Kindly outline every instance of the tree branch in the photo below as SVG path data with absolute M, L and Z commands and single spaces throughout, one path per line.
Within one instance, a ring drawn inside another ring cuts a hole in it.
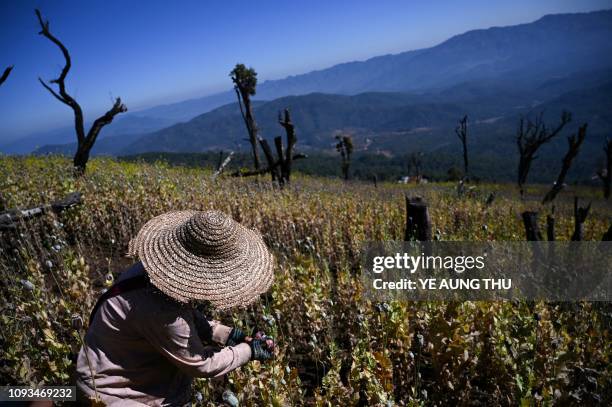
M 558 177 L 550 191 L 544 196 L 542 203 L 545 204 L 553 201 L 559 192 L 563 189 L 565 178 L 571 166 L 573 160 L 578 153 L 581 145 L 585 138 L 586 134 L 587 124 L 585 124 L 579 128 L 577 138 L 575 134 L 568 137 L 568 150 L 562 161 L 562 167 L 558 176 Z
M 91 148 L 95 142 L 97 136 L 102 128 L 103 127 L 111 123 L 116 115 L 122 113 L 127 112 L 127 107 L 121 102 L 121 98 L 116 98 L 115 102 L 111 109 L 107 111 L 104 115 L 96 119 L 92 125 L 87 135 L 85 143 L 87 147 Z
M 35 9 L 36 14 L 40 25 L 41 25 L 41 30 L 39 34 L 44 36 L 47 38 L 59 47 L 65 59 L 65 65 L 61 72 L 60 76 L 56 79 L 51 81 L 51 83 L 56 83 L 62 87 L 66 77 L 68 74 L 71 67 L 71 59 L 69 53 L 67 49 L 56 37 L 52 35 L 49 29 L 49 21 L 44 21 L 41 14 L 39 9 Z
M 250 125 L 247 119 L 243 108 L 241 96 L 238 86 L 235 86 L 234 88 L 237 95 L 237 97 L 239 104 L 240 112 L 248 132 L 251 133 L 251 130 Z
M 63 103 L 69 106 L 73 109 L 75 117 L 75 128 L 77 135 L 78 143 L 80 144 L 84 142 L 85 134 L 82 109 L 75 99 L 73 98 L 67 93 L 65 85 L 65 79 L 67 76 L 71 67 L 71 59 L 67 48 L 49 31 L 49 21 L 44 21 L 39 10 L 35 8 L 35 12 L 41 27 L 39 34 L 44 36 L 59 47 L 65 59 L 65 64 L 58 78 L 50 81 L 50 83 L 59 85 L 59 98 L 55 91 L 54 91 L 40 79 L 41 84 L 55 97 Z
M 42 86 L 50 92 L 55 98 L 61 102 L 70 106 L 71 105 L 58 94 L 49 86 L 39 77 L 38 79 Z
M 519 160 L 518 175 L 518 184 L 522 198 L 523 196 L 523 185 L 526 183 L 531 164 L 537 158 L 536 153 L 541 146 L 546 143 L 559 134 L 566 124 L 571 121 L 571 114 L 563 110 L 559 124 L 551 133 L 547 128 L 543 121 L 543 111 L 536 117 L 534 121 L 528 120 L 526 127 L 522 117 L 520 121 L 517 137 L 517 144 L 520 156 Z
M 214 181 L 218 178 L 217 177 L 221 175 L 225 168 L 229 163 L 233 157 L 234 153 L 232 150 L 227 157 L 218 165 L 217 169 L 213 175 L 212 174 L 211 180 Z M 223 152 L 220 153 L 223 154 Z M 219 156 L 222 157 L 222 156 L 223 155 Z
M 0 77 L 0 85 L 2 85 L 6 80 L 11 72 L 13 68 L 13 66 L 10 66 L 6 68 L 3 73 Z
M 239 170 L 232 173 L 231 176 L 236 177 L 244 177 L 257 175 L 261 175 L 272 171 L 276 169 L 280 164 L 277 160 L 271 167 L 267 167 L 263 169 L 257 170 L 253 170 L 249 171 Z M 305 154 L 300 154 L 302 153 L 293 155 L 292 160 L 296 160 L 305 158 L 309 157 Z

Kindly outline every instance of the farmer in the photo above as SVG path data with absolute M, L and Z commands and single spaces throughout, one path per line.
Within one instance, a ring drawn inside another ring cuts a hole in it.
M 193 377 L 220 377 L 252 360 L 265 361 L 273 356 L 275 343 L 260 332 L 253 337 L 247 336 L 239 329 L 225 326 L 215 321 L 209 321 L 192 306 L 205 301 L 218 309 L 246 306 L 254 301 L 271 286 L 273 279 L 273 259 L 259 233 L 240 225 L 222 212 L 176 211 L 158 216 L 147 222 L 130 244 L 130 252 L 141 260 L 123 273 L 117 281 L 99 300 L 92 312 L 89 328 L 77 362 L 77 397 L 86 403 L 96 398 L 107 404 L 184 405 L 190 402 L 190 388 Z

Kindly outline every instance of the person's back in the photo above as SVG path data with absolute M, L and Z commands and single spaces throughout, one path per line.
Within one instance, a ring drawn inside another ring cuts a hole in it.
M 225 344 L 232 329 L 213 322 L 207 327 L 207 321 L 189 306 L 178 304 L 148 284 L 146 287 L 127 291 L 106 300 L 97 311 L 85 339 L 86 345 L 80 352 L 77 367 L 79 382 L 86 385 L 79 388 L 89 396 L 94 396 L 90 389 L 95 389 L 104 401 L 128 399 L 150 405 L 180 405 L 189 402 L 192 377 L 212 377 L 222 375 L 249 361 L 251 355 L 250 346 L 244 343 L 233 347 L 206 346 L 201 343 L 214 342 L 221 345 Z M 142 264 L 138 263 L 122 275 L 118 282 L 144 274 Z M 91 380 L 90 364 L 95 382 Z
M 221 376 L 248 362 L 251 358 L 262 360 L 270 357 L 274 345 L 264 339 L 247 337 L 240 331 L 206 319 L 188 303 L 181 302 L 160 290 L 166 287 L 149 280 L 151 273 L 140 261 L 123 274 L 111 289 L 114 294 L 101 301 L 94 313 L 77 362 L 77 388 L 81 401 L 98 398 L 106 404 L 184 405 L 189 403 L 191 396 L 190 388 L 193 377 L 216 377 Z

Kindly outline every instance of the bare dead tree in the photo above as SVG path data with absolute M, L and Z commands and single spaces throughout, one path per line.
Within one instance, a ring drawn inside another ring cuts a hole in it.
M 528 120 L 525 124 L 525 119 L 521 117 L 516 140 L 520 156 L 518 170 L 518 184 L 522 198 L 524 195 L 524 188 L 532 162 L 537 159 L 536 152 L 542 145 L 548 142 L 560 133 L 567 123 L 571 122 L 571 113 L 564 111 L 561 115 L 560 124 L 551 132 L 543 122 L 543 113 L 539 114 L 534 121 Z
M 282 186 L 290 182 L 291 170 L 293 161 L 299 159 L 306 158 L 306 154 L 298 154 L 294 153 L 294 149 L 297 142 L 297 139 L 294 126 L 292 122 L 289 110 L 285 109 L 283 114 L 279 113 L 279 124 L 286 130 L 287 144 L 286 150 L 283 146 L 282 137 L 275 137 L 274 141 L 277 157 L 275 159 L 267 140 L 260 137 L 258 140 L 267 162 L 267 167 L 250 171 L 238 171 L 232 174 L 234 176 L 250 176 L 270 173 L 273 181 L 278 181 L 279 185 Z
M 566 176 L 571 166 L 573 160 L 577 155 L 586 135 L 587 124 L 583 124 L 578 131 L 578 135 L 576 138 L 576 134 L 572 134 L 568 139 L 568 150 L 562 161 L 562 167 L 556 181 L 550 191 L 544 196 L 542 203 L 545 204 L 554 200 L 557 195 L 563 188 Z
M 254 167 L 256 171 L 260 169 L 260 164 L 257 144 L 258 140 L 258 129 L 254 117 L 252 108 L 251 97 L 256 94 L 257 76 L 256 71 L 252 68 L 248 68 L 243 64 L 236 64 L 235 68 L 230 72 L 230 76 L 234 84 L 234 89 L 236 93 L 238 100 L 241 114 L 249 136 L 248 140 L 251 144 L 254 163 Z
M 350 167 L 351 157 L 353 150 L 353 146 L 352 137 L 349 135 L 338 135 L 334 137 L 338 140 L 336 145 L 336 149 L 341 155 L 341 166 L 344 180 L 348 180 L 350 175 Z
M 606 167 L 598 171 L 597 174 L 599 178 L 603 184 L 604 198 L 609 199 L 611 193 L 612 185 L 612 140 L 606 137 L 606 141 L 603 148 L 606 155 Z
M 409 156 L 410 161 L 410 165 L 415 171 L 416 183 L 420 182 L 422 175 L 421 169 L 422 167 L 422 161 L 423 153 L 421 152 L 414 152 Z
M 264 168 L 257 170 L 240 170 L 236 171 L 231 174 L 234 177 L 246 177 L 258 175 L 262 175 L 268 173 L 272 173 L 273 170 L 277 169 L 281 162 L 275 161 L 272 166 L 268 166 Z M 292 155 L 292 160 L 294 161 L 300 159 L 307 158 L 307 154 L 297 153 Z M 267 145 L 267 140 L 259 139 L 264 141 Z
M 0 85 L 2 85 L 6 80 L 10 74 L 13 68 L 13 66 L 10 66 L 6 68 L 0 77 Z
M 464 172 L 464 177 L 467 178 L 468 176 L 468 150 L 467 146 L 468 126 L 468 117 L 466 114 L 459 122 L 456 128 L 455 127 L 455 132 L 460 140 L 462 144 L 463 150 Z
M 281 183 L 289 183 L 291 174 L 293 157 L 293 150 L 297 141 L 295 130 L 295 128 L 291 119 L 290 110 L 285 109 L 282 115 L 279 111 L 279 116 L 278 120 L 280 125 L 285 129 L 287 142 L 286 150 L 283 154 L 283 146 L 281 137 L 275 137 L 275 143 L 280 163 L 281 173 Z
M 71 58 L 67 49 L 49 30 L 49 21 L 43 20 L 40 12 L 37 8 L 35 11 L 41 28 L 39 34 L 44 36 L 59 47 L 65 59 L 65 64 L 58 78 L 48 82 L 55 85 L 59 88 L 57 92 L 47 84 L 39 77 L 39 81 L 56 99 L 70 107 L 74 111 L 75 127 L 77 138 L 77 149 L 73 161 L 77 174 L 82 175 L 85 171 L 91 150 L 102 128 L 112 122 L 115 116 L 121 113 L 127 112 L 127 107 L 122 103 L 120 98 L 116 98 L 114 103 L 110 110 L 95 120 L 87 133 L 85 133 L 83 113 L 81 107 L 78 103 L 66 90 L 65 80 L 71 68 Z

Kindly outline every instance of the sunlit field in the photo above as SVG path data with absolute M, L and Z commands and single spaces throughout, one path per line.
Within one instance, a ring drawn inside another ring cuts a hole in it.
M 551 403 L 588 405 L 612 403 L 612 342 L 610 338 L 612 311 L 609 304 L 520 302 L 408 303 L 373 303 L 363 296 L 359 278 L 361 243 L 370 240 L 403 240 L 405 223 L 405 194 L 424 197 L 429 206 L 435 240 L 525 240 L 521 211 L 539 210 L 542 224 L 551 207 L 538 204 L 548 188 L 530 185 L 522 202 L 514 185 L 473 184 L 459 197 L 454 183 L 407 184 L 350 182 L 294 175 L 291 185 L 281 189 L 272 185 L 268 177 L 242 179 L 223 176 L 211 182 L 211 170 L 93 159 L 85 176 L 74 179 L 69 159 L 1 157 L 0 162 L 0 203 L 5 209 L 33 207 L 59 199 L 76 190 L 83 194 L 83 204 L 57 215 L 51 213 L 20 223 L 15 230 L 0 230 L 1 316 L 0 336 L 3 361 L 0 372 L 2 383 L 59 385 L 70 382 L 89 314 L 98 296 L 132 260 L 125 257 L 129 240 L 148 219 L 171 209 L 217 209 L 231 214 L 236 221 L 260 230 L 277 259 L 276 280 L 270 292 L 249 309 L 210 315 L 249 331 L 256 327 L 267 330 L 279 341 L 279 355 L 269 363 L 253 362 L 219 380 L 197 380 L 193 401 L 213 399 L 229 388 L 244 406 L 284 405 L 350 406 L 357 405 L 543 405 Z M 578 195 L 584 205 L 594 202 L 585 224 L 585 240 L 600 240 L 610 225 L 612 210 L 597 188 L 569 186 L 555 201 L 558 240 L 569 240 L 573 230 L 573 197 Z M 496 196 L 491 205 L 485 204 L 492 191 Z M 81 327 L 76 316 L 86 321 Z

